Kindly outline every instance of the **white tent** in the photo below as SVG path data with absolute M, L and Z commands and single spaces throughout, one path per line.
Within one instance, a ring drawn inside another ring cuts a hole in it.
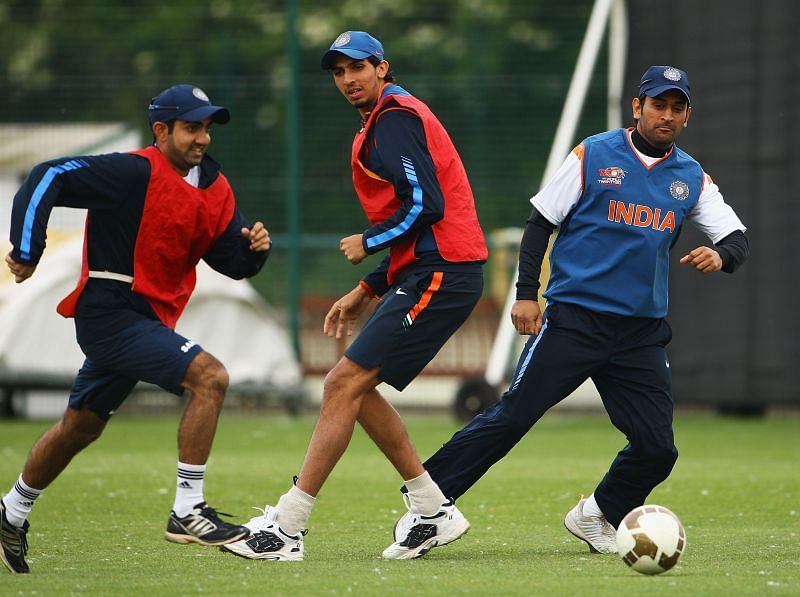
M 75 374 L 84 360 L 75 338 L 73 322 L 58 315 L 55 310 L 58 301 L 72 290 L 79 276 L 85 211 L 56 207 L 51 214 L 47 249 L 33 277 L 21 284 L 15 284 L 4 263 L 0 263 L 0 371 L 0 386 L 10 389 L 13 380 L 24 379 L 29 386 L 46 386 L 45 379 L 56 380 L 50 385 L 60 387 Z M 197 287 L 176 329 L 217 357 L 228 369 L 232 385 L 284 394 L 288 401 L 301 396 L 301 369 L 284 328 L 275 314 L 247 281 L 234 281 L 220 275 L 201 262 L 198 271 Z M 3 124 L 0 130 L 0 231 L 9 231 L 12 198 L 33 164 L 62 155 L 82 155 L 131 150 L 141 146 L 139 134 L 122 123 L 48 123 L 44 124 Z M 60 413 L 65 403 L 60 398 L 55 406 L 31 413 L 31 399 L 25 405 L 29 416 L 52 416 Z M 0 248 L 3 257 L 11 247 L 6 243 Z
M 201 262 L 199 266 L 196 290 L 178 324 L 177 331 L 199 344 L 219 359 L 228 369 L 232 385 L 244 385 L 293 391 L 301 384 L 301 370 L 286 332 L 271 309 L 246 280 L 235 281 L 222 276 Z M 34 275 L 22 284 L 16 284 L 4 266 L 0 278 L 0 375 L 12 376 L 23 374 L 29 379 L 40 373 L 43 377 L 73 376 L 84 360 L 76 341 L 73 321 L 59 316 L 55 310 L 58 301 L 73 289 L 80 272 L 82 244 L 82 234 L 59 235 L 51 232 L 48 239 L 48 247 Z M 4 256 L 10 247 L 6 244 L 2 249 Z
M 0 124 L 0 199 L 3 205 L 0 221 L 0 230 L 5 236 L 8 232 L 8 220 L 11 202 L 18 188 L 34 165 L 59 156 L 73 156 L 130 151 L 141 146 L 140 134 L 123 123 L 10 123 Z M 56 208 L 51 216 L 50 225 L 66 230 L 81 230 L 84 219 L 82 210 Z

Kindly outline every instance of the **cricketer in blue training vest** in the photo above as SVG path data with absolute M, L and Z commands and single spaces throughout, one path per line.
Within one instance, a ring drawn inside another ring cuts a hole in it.
M 668 293 L 669 252 L 687 215 L 696 204 L 701 192 L 704 179 L 703 169 L 691 156 L 674 146 L 663 158 L 649 166 L 642 162 L 631 145 L 626 129 L 617 129 L 586 138 L 582 144 L 583 152 L 582 169 L 584 192 L 571 214 L 562 224 L 551 254 L 551 275 L 545 296 L 548 300 L 573 303 L 593 311 L 629 316 L 659 318 L 667 314 Z M 603 259 L 596 258 L 601 247 Z

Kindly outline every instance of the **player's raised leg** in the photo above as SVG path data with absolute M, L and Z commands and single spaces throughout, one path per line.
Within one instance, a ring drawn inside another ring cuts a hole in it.
M 394 541 L 383 553 L 385 559 L 411 559 L 423 556 L 434 547 L 446 545 L 463 536 L 470 528 L 469 522 L 452 502 L 446 499 L 443 493 L 424 468 L 409 438 L 405 425 L 395 409 L 376 389 L 364 396 L 358 421 L 368 434 L 401 474 L 408 492 L 403 495 L 408 511 L 396 523 L 393 531 Z
M 68 408 L 60 420 L 47 431 L 33 446 L 23 470 L 16 482 L 0 503 L 0 559 L 12 573 L 29 573 L 29 567 L 25 559 L 28 549 L 27 536 L 30 525 L 27 519 L 36 500 L 67 466 L 74 456 L 100 436 L 106 423 L 93 412 L 87 409 Z
M 377 369 L 366 370 L 344 356 L 326 377 L 319 417 L 310 441 L 299 476 L 288 492 L 281 496 L 275 507 L 265 506 L 263 515 L 253 519 L 245 525 L 254 533 L 250 538 L 224 546 L 223 550 L 251 559 L 284 560 L 303 559 L 303 536 L 318 492 L 346 449 L 352 436 L 363 396 L 378 384 Z M 288 542 L 300 546 L 295 552 Z
M 169 517 L 165 538 L 169 541 L 177 543 L 196 543 L 204 545 L 220 545 L 239 540 L 249 535 L 250 531 L 244 526 L 231 524 L 220 519 L 220 515 L 229 516 L 210 507 L 204 497 L 204 479 L 206 467 L 228 383 L 228 374 L 221 362 L 207 352 L 202 351 L 197 353 L 191 361 L 186 372 L 183 384 L 192 394 L 183 416 L 179 430 L 179 451 L 178 474 L 175 502 Z

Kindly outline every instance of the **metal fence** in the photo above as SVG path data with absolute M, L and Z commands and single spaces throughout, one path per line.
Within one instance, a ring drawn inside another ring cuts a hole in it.
M 321 54 L 342 29 L 366 29 L 381 37 L 400 83 L 427 102 L 445 124 L 462 155 L 474 189 L 480 216 L 486 232 L 523 224 L 529 212 L 528 198 L 538 187 L 593 1 L 533 0 L 416 0 L 328 5 L 310 0 L 213 2 L 179 1 L 170 3 L 75 0 L 68 10 L 59 10 L 60 2 L 0 0 L 0 14 L 7 26 L 1 39 L 0 120 L 11 122 L 124 122 L 147 138 L 144 109 L 152 94 L 179 81 L 203 86 L 215 102 L 231 108 L 232 122 L 215 130 L 211 153 L 222 163 L 247 217 L 264 220 L 276 238 L 275 250 L 264 272 L 253 283 L 276 308 L 287 309 L 292 296 L 300 296 L 301 352 L 309 370 L 324 370 L 336 353 L 308 339 L 325 303 L 347 291 L 373 262 L 354 268 L 343 261 L 336 247 L 340 237 L 363 229 L 366 223 L 351 189 L 348 155 L 358 118 L 318 66 Z M 682 270 L 673 272 L 670 320 L 676 333 L 671 352 L 677 398 L 682 401 L 800 404 L 800 319 L 797 314 L 793 224 L 800 205 L 800 157 L 790 147 L 800 133 L 794 107 L 800 97 L 800 61 L 793 31 L 800 19 L 800 5 L 790 0 L 705 2 L 702 11 L 690 0 L 663 3 L 639 0 L 627 2 L 630 21 L 629 63 L 624 98 L 633 97 L 640 74 L 648 64 L 675 63 L 689 71 L 695 100 L 693 121 L 680 143 L 708 169 L 749 227 L 754 257 L 736 276 L 704 278 Z M 492 291 L 514 261 L 500 252 L 501 266 L 490 266 L 485 310 L 462 345 L 479 349 L 454 348 L 463 370 L 479 369 L 498 298 Z M 288 238 L 286 119 L 289 104 L 299 111 L 299 185 L 300 238 Z M 576 140 L 605 128 L 606 67 L 602 58 L 594 72 Z M 298 92 L 292 96 L 288 87 L 286 5 L 297 6 Z M 290 271 L 290 248 L 300 249 L 299 272 Z M 686 232 L 677 249 L 704 240 Z M 458 370 L 449 359 L 441 371 Z M 629 99 L 622 109 L 629 116 Z

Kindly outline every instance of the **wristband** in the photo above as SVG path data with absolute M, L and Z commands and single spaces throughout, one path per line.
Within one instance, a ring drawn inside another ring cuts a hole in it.
M 371 298 L 375 298 L 376 294 L 370 286 L 370 285 L 363 280 L 359 280 L 359 285 L 370 297 Z

